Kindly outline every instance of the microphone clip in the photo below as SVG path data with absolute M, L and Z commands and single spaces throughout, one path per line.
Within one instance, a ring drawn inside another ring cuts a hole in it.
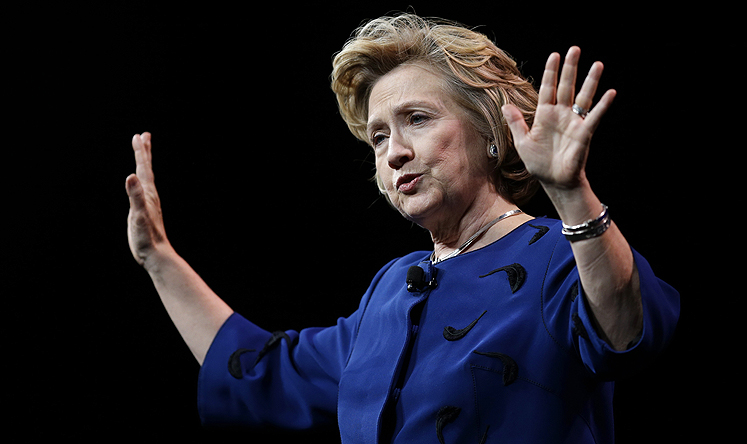
M 435 278 L 435 273 L 431 273 L 431 279 L 427 281 L 425 270 L 419 266 L 411 266 L 408 270 L 406 279 L 407 289 L 408 292 L 421 292 L 438 287 L 437 286 L 437 282 Z

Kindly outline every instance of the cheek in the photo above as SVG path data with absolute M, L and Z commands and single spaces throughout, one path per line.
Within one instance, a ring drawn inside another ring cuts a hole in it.
M 490 163 L 487 154 L 487 146 L 483 149 L 483 140 L 476 132 L 467 128 L 464 125 L 452 133 L 452 137 L 442 141 L 441 149 L 438 154 L 438 163 L 445 175 L 449 176 L 454 183 L 471 183 L 476 180 L 482 180 L 490 169 Z
M 456 144 L 444 144 L 444 147 L 434 152 L 431 161 L 433 173 L 436 178 L 445 188 L 450 188 L 469 179 L 472 172 L 470 166 L 470 161 L 464 149 L 460 146 Z
M 392 172 L 390 168 L 387 168 L 381 165 L 381 164 L 378 160 L 375 165 L 376 169 L 376 182 L 379 189 L 382 190 L 391 191 L 391 186 Z

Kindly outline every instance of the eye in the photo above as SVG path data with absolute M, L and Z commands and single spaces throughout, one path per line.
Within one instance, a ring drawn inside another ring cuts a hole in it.
M 377 147 L 378 146 L 385 140 L 387 136 L 385 134 L 381 133 L 376 133 L 371 136 L 371 142 L 373 147 Z
M 429 120 L 429 116 L 426 115 L 421 113 L 414 113 L 410 116 L 409 121 L 409 123 L 415 125 L 421 124 Z

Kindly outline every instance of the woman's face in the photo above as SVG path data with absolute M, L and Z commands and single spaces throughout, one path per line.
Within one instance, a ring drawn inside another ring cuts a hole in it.
M 377 175 L 392 204 L 407 218 L 432 231 L 446 224 L 453 224 L 463 216 L 481 195 L 492 188 L 486 142 L 468 121 L 467 114 L 446 92 L 441 78 L 427 70 L 416 65 L 403 65 L 388 73 L 376 82 L 370 95 L 367 133 L 375 153 Z

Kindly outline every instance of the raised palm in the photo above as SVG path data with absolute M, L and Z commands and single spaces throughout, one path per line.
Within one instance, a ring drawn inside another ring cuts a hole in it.
M 580 49 L 572 46 L 565 59 L 559 82 L 558 81 L 560 54 L 554 53 L 548 58 L 540 87 L 537 110 L 531 130 L 527 125 L 518 109 L 511 105 L 504 105 L 503 111 L 514 139 L 515 146 L 527 169 L 531 173 L 546 187 L 565 188 L 575 188 L 585 179 L 585 166 L 591 139 L 603 115 L 612 103 L 616 94 L 614 90 L 607 91 L 596 106 L 584 116 L 577 114 L 573 109 L 574 104 L 584 110 L 590 109 L 603 69 L 602 63 L 598 62 L 594 63 L 579 92 L 575 96 L 575 86 Z

